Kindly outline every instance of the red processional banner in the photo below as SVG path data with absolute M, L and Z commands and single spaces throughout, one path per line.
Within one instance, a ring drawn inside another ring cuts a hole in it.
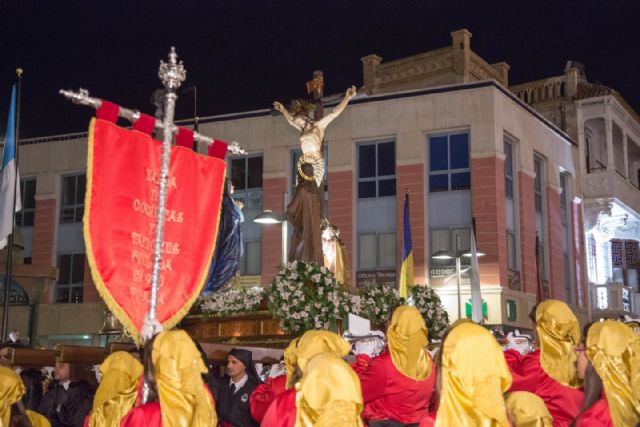
M 88 164 L 84 219 L 84 235 L 87 257 L 96 287 L 109 308 L 138 342 L 144 319 L 149 309 L 157 207 L 159 190 L 162 144 L 145 133 L 123 129 L 107 121 L 93 118 L 89 133 Z M 226 165 L 224 159 L 202 156 L 187 148 L 171 146 L 171 151 L 157 311 L 157 319 L 167 329 L 172 328 L 185 316 L 200 293 L 207 276 L 216 241 Z

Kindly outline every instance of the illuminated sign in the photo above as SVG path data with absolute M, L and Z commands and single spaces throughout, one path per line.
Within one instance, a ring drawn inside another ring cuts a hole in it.
M 11 280 L 11 284 L 9 298 L 9 304 L 12 306 L 29 306 L 29 299 L 28 295 L 22 286 L 15 281 Z M 5 276 L 0 276 L 0 302 L 4 301 L 5 289 Z
M 602 286 L 600 287 L 596 287 L 596 304 L 597 308 L 601 310 L 605 310 L 608 309 L 609 304 L 608 303 L 608 290 L 606 286 Z

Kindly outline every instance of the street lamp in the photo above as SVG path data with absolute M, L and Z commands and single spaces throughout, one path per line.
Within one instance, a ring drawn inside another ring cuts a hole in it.
M 450 253 L 446 250 L 440 250 L 433 254 L 431 259 L 442 260 L 451 260 L 455 258 L 456 262 L 457 291 L 457 309 L 458 319 L 460 319 L 462 310 L 461 305 L 461 257 L 471 258 L 473 254 L 472 254 L 470 250 L 462 251 L 458 251 L 455 256 Z M 476 251 L 476 256 L 480 257 L 486 254 L 482 251 L 478 249 Z
M 288 256 L 288 228 L 286 215 L 287 199 L 288 192 L 283 192 L 283 213 L 282 215 L 275 213 L 271 210 L 265 210 L 256 216 L 253 221 L 262 225 L 276 224 L 280 223 L 282 230 L 281 229 L 282 248 L 281 259 L 282 265 L 286 265 Z
M 260 224 L 275 224 L 280 223 L 284 220 L 281 217 L 270 210 L 265 210 L 255 217 L 253 221 Z

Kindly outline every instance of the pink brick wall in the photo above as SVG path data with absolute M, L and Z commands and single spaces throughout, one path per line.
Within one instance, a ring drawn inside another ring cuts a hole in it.
M 262 225 L 261 266 L 261 284 L 270 284 L 274 276 L 278 273 L 278 269 L 281 263 L 282 237 L 280 224 L 275 224 L 271 225 Z M 276 213 L 282 213 L 283 207 L 283 193 L 287 191 L 287 179 L 283 177 L 281 178 L 263 178 L 263 209 L 269 209 Z
M 520 243 L 522 291 L 529 293 L 536 294 L 537 290 L 536 244 L 535 238 L 536 232 L 536 222 L 534 188 L 534 178 L 524 172 L 519 172 L 518 177 L 520 237 Z
M 35 217 L 33 229 L 32 250 L 32 264 L 36 264 L 49 266 L 53 266 L 54 243 L 56 220 L 56 199 L 38 199 L 35 205 Z
M 397 272 L 399 278 L 402 261 L 402 252 L 404 243 L 403 239 L 404 229 L 403 216 L 405 189 L 409 188 L 410 214 L 410 221 L 412 236 L 412 249 L 414 265 L 414 280 L 416 284 L 424 284 L 424 280 L 426 266 L 425 259 L 425 215 L 424 208 L 425 204 L 424 173 L 424 163 L 411 165 L 396 166 L 397 194 L 397 249 L 398 253 Z
M 477 246 L 485 252 L 486 256 L 479 258 L 481 283 L 499 284 L 507 287 L 507 267 L 504 192 L 504 161 L 494 157 L 487 158 L 471 159 L 472 211 L 476 221 L 476 232 Z
M 328 173 L 328 186 L 329 190 L 328 207 L 328 220 L 339 228 L 341 238 L 345 244 L 351 277 L 353 282 L 355 280 L 354 271 L 354 263 L 358 261 L 354 259 L 354 251 L 355 247 L 354 236 L 354 213 L 353 208 L 354 204 L 353 171 L 342 171 Z

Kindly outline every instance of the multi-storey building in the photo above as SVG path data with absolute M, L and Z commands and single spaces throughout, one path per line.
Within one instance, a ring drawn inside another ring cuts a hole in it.
M 567 132 L 579 144 L 578 156 L 575 161 L 579 174 L 583 202 L 585 267 L 587 271 L 593 314 L 597 317 L 605 316 L 636 315 L 640 312 L 640 291 L 638 279 L 640 264 L 640 117 L 618 92 L 609 87 L 588 82 L 582 65 L 569 61 L 563 75 L 514 86 L 510 89 L 519 97 Z
M 470 231 L 475 221 L 477 246 L 487 255 L 480 258 L 480 281 L 488 324 L 524 328 L 530 327 L 527 316 L 539 293 L 567 301 L 584 321 L 590 305 L 588 282 L 616 290 L 611 282 L 632 276 L 630 263 L 619 272 L 608 259 L 614 238 L 621 242 L 623 256 L 637 248 L 638 234 L 604 235 L 609 218 L 622 218 L 621 210 L 637 216 L 637 178 L 638 160 L 637 145 L 635 112 L 615 93 L 593 96 L 568 94 L 568 79 L 583 84 L 576 69 L 571 67 L 556 90 L 563 95 L 559 108 L 545 110 L 520 86 L 509 88 L 507 63 L 489 64 L 471 50 L 469 31 L 453 31 L 451 46 L 387 63 L 374 54 L 362 58 L 364 89 L 327 131 L 325 142 L 327 168 L 326 215 L 341 230 L 355 287 L 370 278 L 396 285 L 402 249 L 402 207 L 406 188 L 409 192 L 416 284 L 429 284 L 438 291 L 453 319 L 466 315 L 470 292 L 466 258 L 462 260 L 460 293 L 454 260 L 434 260 L 433 255 L 443 250 L 455 255 L 470 249 Z M 17 269 L 15 280 L 25 287 L 27 275 L 39 278 L 42 290 L 30 317 L 27 308 L 16 308 L 10 324 L 26 333 L 30 323 L 34 340 L 45 345 L 58 341 L 97 343 L 103 308 L 86 265 L 81 229 L 86 163 L 86 134 L 22 140 L 20 164 L 25 211 L 17 217 L 24 239 L 25 265 Z M 200 119 L 200 132 L 219 138 L 239 141 L 249 155 L 229 158 L 229 175 L 235 187 L 234 197 L 245 199 L 244 254 L 240 268 L 243 283 L 269 285 L 281 262 L 282 235 L 278 225 L 259 225 L 251 220 L 265 208 L 280 213 L 295 189 L 295 162 L 300 154 L 297 134 L 283 119 L 267 109 Z M 622 164 L 613 153 L 620 144 L 625 154 Z M 338 102 L 338 96 L 325 98 L 327 109 Z M 52 279 L 51 267 L 58 267 L 57 281 Z M 595 171 L 596 157 L 606 168 Z M 591 146 L 588 157 L 581 150 Z

